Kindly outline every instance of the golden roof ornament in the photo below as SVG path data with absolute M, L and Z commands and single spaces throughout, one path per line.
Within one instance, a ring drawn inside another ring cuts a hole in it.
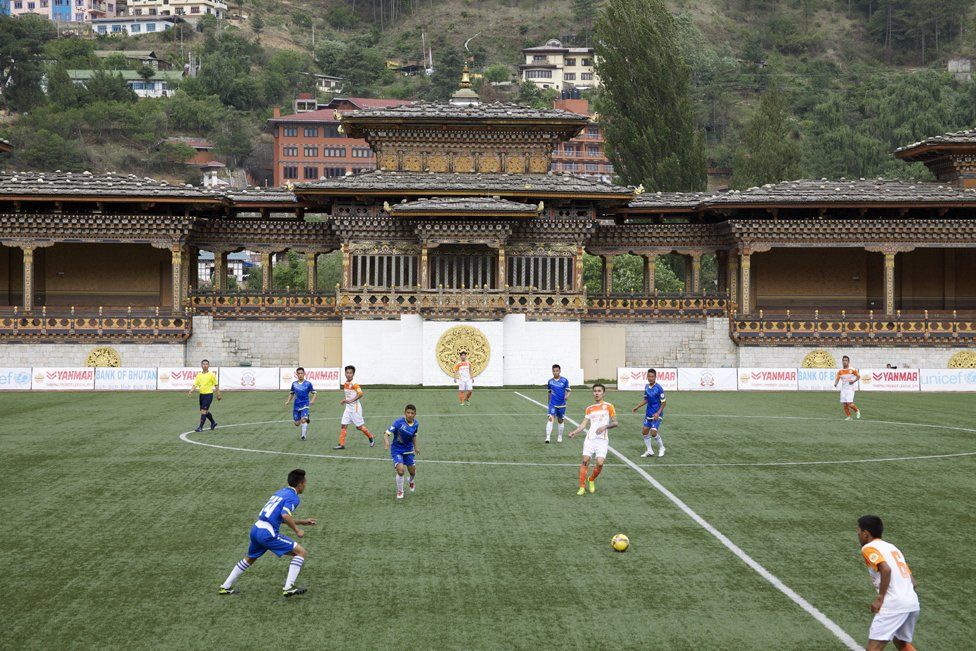
M 544 201 L 540 201 L 538 204 L 536 211 L 540 214 L 544 211 Z
M 477 93 L 471 88 L 470 71 L 469 64 L 465 62 L 462 72 L 461 79 L 458 90 L 453 93 L 451 97 L 450 104 L 457 106 L 472 106 L 480 104 L 480 99 Z
M 643 194 L 645 191 L 643 184 L 639 184 L 634 190 L 634 194 L 635 196 Z
M 384 201 L 383 208 L 383 209 L 386 213 L 390 213 L 391 211 L 391 207 L 388 201 Z

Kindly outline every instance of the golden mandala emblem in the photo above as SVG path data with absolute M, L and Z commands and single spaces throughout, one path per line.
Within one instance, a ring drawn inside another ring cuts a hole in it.
M 834 357 L 828 352 L 824 350 L 816 350 L 807 354 L 803 359 L 801 364 L 803 368 L 836 368 L 836 362 Z
M 110 347 L 98 347 L 91 350 L 88 355 L 85 363 L 86 367 L 121 367 L 121 358 L 118 352 Z
M 485 370 L 490 359 L 490 347 L 487 337 L 479 330 L 471 326 L 460 325 L 452 327 L 445 331 L 438 340 L 435 350 L 435 354 L 440 368 L 448 375 L 453 377 L 455 365 L 459 359 L 459 354 L 462 350 L 467 351 L 473 379 Z
M 952 355 L 948 363 L 948 368 L 968 368 L 966 369 L 976 368 L 976 351 L 960 351 Z

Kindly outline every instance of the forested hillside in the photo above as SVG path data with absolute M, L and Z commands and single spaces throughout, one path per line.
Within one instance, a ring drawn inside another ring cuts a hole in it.
M 312 90 L 311 72 L 344 76 L 344 95 L 444 99 L 454 90 L 465 55 L 489 80 L 513 79 L 521 48 L 556 38 L 572 44 L 590 44 L 599 0 L 244 0 L 233 3 L 250 15 L 246 21 L 203 20 L 198 27 L 138 38 L 56 39 L 53 28 L 38 21 L 4 19 L 0 25 L 0 79 L 5 107 L 11 112 L 0 129 L 18 148 L 3 164 L 13 168 L 123 170 L 192 181 L 195 173 L 180 164 L 190 153 L 179 146 L 153 147 L 167 135 L 196 135 L 211 138 L 230 163 L 258 172 L 268 164 L 268 135 L 261 133 L 274 105 L 288 106 L 297 92 Z M 956 80 L 945 71 L 948 60 L 976 55 L 976 0 L 672 0 L 666 4 L 676 15 L 681 55 L 691 68 L 694 120 L 704 137 L 709 164 L 734 168 L 733 184 L 743 187 L 779 176 L 925 176 L 926 170 L 896 162 L 889 154 L 894 147 L 934 133 L 976 125 L 976 83 Z M 192 56 L 200 65 L 198 74 L 185 82 L 173 98 L 137 101 L 111 72 L 125 61 L 94 58 L 95 49 L 151 49 L 180 66 Z M 387 60 L 420 60 L 423 44 L 432 49 L 435 74 L 406 77 L 387 69 Z M 543 104 L 551 99 L 532 87 L 517 87 L 507 94 L 481 82 L 482 97 Z M 71 86 L 64 71 L 75 68 L 97 68 L 106 71 L 86 90 Z M 40 91 L 43 77 L 49 94 Z

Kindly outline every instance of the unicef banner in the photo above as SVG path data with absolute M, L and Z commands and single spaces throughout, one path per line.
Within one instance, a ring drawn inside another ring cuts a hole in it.
M 976 391 L 976 369 L 919 369 L 920 388 L 922 392 L 928 392 Z
M 683 391 L 737 391 L 737 368 L 678 368 L 678 390 Z
M 647 367 L 642 368 L 618 368 L 617 375 L 617 390 L 642 391 L 646 383 L 646 379 Z M 673 391 L 678 389 L 678 374 L 676 368 L 656 368 L 656 382 L 662 386 L 666 391 Z
M 338 368 L 305 368 L 305 375 L 306 379 L 311 382 L 317 391 L 334 390 L 341 386 L 344 381 L 344 377 L 342 369 Z M 280 368 L 279 383 L 278 388 L 284 390 L 290 390 L 292 382 L 296 380 L 294 369 L 288 368 Z
M 32 368 L 2 368 L 0 371 L 0 391 L 5 390 L 30 390 L 32 382 L 31 380 Z
M 796 391 L 798 386 L 797 368 L 774 368 L 770 369 L 758 368 L 738 368 L 738 389 L 745 391 Z
M 863 391 L 920 391 L 920 374 L 918 369 L 860 369 L 860 378 L 859 388 Z
M 834 387 L 834 382 L 836 378 L 837 369 L 815 369 L 801 368 L 797 370 L 797 386 L 800 391 L 839 391 L 839 387 Z
M 99 367 L 95 370 L 94 390 L 105 391 L 111 390 L 118 391 L 153 391 L 157 390 L 158 373 L 157 368 L 123 368 Z
M 35 367 L 32 374 L 32 390 L 93 390 L 95 370 L 94 368 L 63 368 L 45 367 L 41 368 Z
M 189 391 L 192 387 L 197 374 L 201 372 L 200 367 L 159 367 L 157 385 L 158 390 L 174 390 Z M 209 370 L 218 375 L 218 382 L 221 378 L 220 369 L 212 366 Z
M 221 389 L 225 391 L 252 390 L 279 390 L 279 367 L 224 367 L 219 380 Z

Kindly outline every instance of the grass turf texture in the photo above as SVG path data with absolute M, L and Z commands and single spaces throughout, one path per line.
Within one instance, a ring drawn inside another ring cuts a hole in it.
M 334 648 L 379 648 L 406 644 L 416 648 L 844 648 L 826 629 L 751 570 L 634 472 L 611 457 L 593 495 L 575 496 L 580 440 L 542 445 L 545 411 L 508 390 L 476 390 L 471 406 L 460 408 L 451 389 L 368 390 L 364 405 L 368 425 L 378 436 L 408 401 L 418 404 L 421 429 L 417 493 L 395 502 L 392 469 L 382 445 L 370 450 L 361 434 L 351 430 L 344 455 L 377 457 L 377 462 L 271 455 L 200 447 L 180 441 L 177 435 L 196 426 L 196 402 L 177 394 L 0 394 L 0 474 L 7 536 L 0 548 L 4 597 L 0 602 L 0 647 L 254 648 L 296 642 Z M 972 395 L 859 394 L 865 419 L 845 423 L 835 394 L 670 394 L 664 429 L 668 456 L 639 463 L 715 527 L 862 643 L 866 637 L 873 594 L 854 534 L 854 521 L 865 512 L 881 514 L 889 528 L 885 537 L 902 549 L 918 580 L 923 610 L 915 637 L 920 648 L 967 648 L 976 577 L 964 554 L 975 533 L 971 508 L 976 480 L 976 457 L 837 465 L 685 468 L 674 464 L 840 460 L 976 452 L 976 433 L 888 424 L 879 421 L 972 427 Z M 294 466 L 307 469 L 309 484 L 297 517 L 318 517 L 320 526 L 305 528 L 309 559 L 299 579 L 311 592 L 290 601 L 279 596 L 288 563 L 269 554 L 242 576 L 239 596 L 219 597 L 215 589 L 243 554 L 256 512 Z M 192 434 L 199 441 L 238 447 L 329 455 L 338 430 L 339 394 L 322 392 L 314 409 L 309 442 L 287 421 Z M 221 425 L 291 418 L 282 393 L 228 393 L 213 409 Z M 633 460 L 641 452 L 640 417 L 629 412 L 641 395 L 609 393 L 622 419 L 610 442 Z M 566 467 L 426 464 L 424 459 L 566 463 Z M 633 543 L 625 555 L 612 552 L 609 539 L 622 531 Z M 569 414 L 579 420 L 590 392 L 576 390 Z M 521 391 L 543 402 L 543 391 Z

